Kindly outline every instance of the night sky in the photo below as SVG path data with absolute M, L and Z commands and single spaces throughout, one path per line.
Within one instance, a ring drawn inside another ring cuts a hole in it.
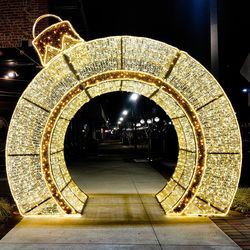
M 128 35 L 148 37 L 154 39 L 167 43 L 189 53 L 193 57 L 206 67 L 210 71 L 210 0 L 167 0 L 150 2 L 137 0 L 115 1 L 100 1 L 84 0 L 80 1 L 72 0 L 54 0 L 49 2 L 49 12 L 58 15 L 63 19 L 71 22 L 76 30 L 87 41 L 94 39 L 99 38 L 117 35 Z M 249 13 L 250 15 L 249 1 L 245 0 L 232 1 L 224 0 L 218 0 L 218 27 L 219 49 L 219 82 L 225 91 L 233 105 L 240 123 L 250 122 L 250 113 L 248 105 L 248 98 L 246 93 L 242 93 L 243 88 L 250 88 L 249 82 L 240 74 L 240 70 L 250 50 L 250 39 L 249 32 L 250 22 Z M 7 91 L 16 91 L 18 96 L 24 90 L 28 83 L 38 72 L 41 68 L 32 67 L 27 64 L 29 63 L 33 64 L 31 60 L 21 55 L 17 49 L 6 49 L 5 53 L 1 56 L 2 60 L 12 59 L 18 55 L 18 59 L 21 64 L 25 58 L 25 66 L 16 69 L 19 76 L 18 81 L 11 84 L 3 82 L 1 86 L 2 90 Z M 39 62 L 39 60 L 33 48 L 22 48 L 29 56 Z M 10 69 L 1 64 L 1 72 L 2 76 Z M 70 7 L 74 2 L 83 4 L 76 9 Z M 81 6 L 86 16 L 83 18 L 81 11 Z M 108 111 L 113 112 L 111 107 Z M 62 8 L 63 5 L 69 8 Z
M 153 1 L 155 2 L 139 1 L 134 1 L 129 0 L 125 1 L 117 1 L 115 5 L 112 1 L 101 1 L 97 3 L 94 1 L 83 1 L 86 18 L 85 24 L 77 15 L 73 16 L 62 12 L 66 19 L 71 21 L 76 29 L 85 26 L 85 31 L 80 35 L 87 40 L 116 35 L 130 35 L 147 37 L 165 42 L 186 51 L 204 64 L 209 65 L 209 1 L 205 0 L 189 0 Z
M 85 20 L 80 16 L 78 11 L 74 16 L 72 12 L 58 12 L 51 4 L 50 12 L 60 15 L 64 19 L 68 19 L 85 40 L 90 40 L 98 38 L 116 35 L 130 35 L 147 37 L 161 41 L 169 44 L 187 52 L 210 70 L 210 0 L 181 0 L 149 1 L 135 1 L 127 0 L 125 1 L 88 1 L 82 1 L 85 14 Z M 219 61 L 219 81 L 229 97 L 235 109 L 239 119 L 243 122 L 250 119 L 249 110 L 247 103 L 247 94 L 242 93 L 242 89 L 246 87 L 250 87 L 246 79 L 240 74 L 240 70 L 250 50 L 249 28 L 250 24 L 248 1 L 238 1 L 218 0 Z M 54 5 L 63 3 L 65 1 L 55 1 Z

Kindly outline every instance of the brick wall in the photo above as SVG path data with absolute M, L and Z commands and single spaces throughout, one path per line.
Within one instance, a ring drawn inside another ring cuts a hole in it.
M 35 20 L 40 15 L 48 13 L 48 0 L 1 0 L 0 3 L 0 48 L 4 48 L 21 47 L 22 41 L 32 41 L 32 27 Z M 39 28 L 44 28 L 47 24 L 47 20 L 39 22 Z

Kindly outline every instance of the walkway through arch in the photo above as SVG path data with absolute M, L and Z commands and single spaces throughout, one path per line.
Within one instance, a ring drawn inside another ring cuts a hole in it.
M 18 102 L 11 121 L 7 141 L 6 159 L 8 179 L 12 194 L 22 215 L 48 215 L 81 214 L 87 199 L 87 195 L 79 189 L 72 179 L 67 169 L 64 159 L 64 138 L 69 122 L 77 111 L 88 101 L 98 95 L 115 91 L 126 91 L 138 93 L 155 101 L 170 117 L 175 127 L 178 136 L 179 150 L 178 162 L 174 173 L 170 181 L 156 196 L 162 207 L 168 215 L 225 215 L 229 210 L 238 185 L 241 166 L 241 142 L 239 130 L 234 111 L 223 90 L 209 72 L 195 60 L 186 53 L 166 44 L 146 38 L 123 36 L 99 39 L 87 42 L 82 41 L 64 50 L 51 60 L 47 65 L 33 80 L 29 85 Z

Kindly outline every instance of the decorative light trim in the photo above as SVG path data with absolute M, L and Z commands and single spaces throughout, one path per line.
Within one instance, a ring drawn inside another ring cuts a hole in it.
M 88 196 L 82 192 L 73 181 L 66 167 L 63 152 L 63 142 L 67 127 L 69 122 L 82 105 L 95 96 L 114 91 L 127 91 L 139 93 L 153 100 L 168 113 L 176 129 L 180 148 L 177 165 L 174 174 L 168 183 L 156 196 L 167 215 L 225 215 L 229 210 L 239 182 L 240 172 L 240 166 L 242 158 L 240 133 L 237 121 L 232 107 L 223 90 L 209 72 L 201 65 L 186 53 L 166 44 L 147 38 L 125 36 L 104 38 L 86 42 L 80 38 L 68 21 L 62 21 L 59 17 L 52 15 L 60 20 L 60 22 L 46 29 L 33 40 L 42 64 L 47 67 L 39 73 L 22 95 L 13 114 L 8 132 L 6 147 L 6 156 L 7 174 L 12 194 L 22 215 L 26 216 L 35 215 L 59 215 L 68 214 L 75 215 L 81 213 Z M 45 15 L 37 19 L 34 25 L 43 18 L 51 15 Z
M 74 29 L 69 21 L 62 21 L 60 17 L 55 15 L 47 14 L 38 18 L 35 22 L 33 28 L 33 33 L 34 39 L 32 43 L 36 50 L 39 56 L 41 62 L 43 66 L 44 66 L 55 56 L 71 46 L 80 42 L 85 42 Z M 35 27 L 40 20 L 48 17 L 53 17 L 59 19 L 60 22 L 52 25 L 42 31 L 39 35 L 35 37 Z
M 186 206 L 190 203 L 195 195 L 200 184 L 204 173 L 206 153 L 205 146 L 205 141 L 200 122 L 196 113 L 182 95 L 161 79 L 144 73 L 125 71 L 115 71 L 113 72 L 106 72 L 87 79 L 73 88 L 70 92 L 65 95 L 51 113 L 44 131 L 42 142 L 42 164 L 43 173 L 51 193 L 54 198 L 58 203 L 59 206 L 67 213 L 75 213 L 74 209 L 69 206 L 64 200 L 53 179 L 52 172 L 49 162 L 50 154 L 49 149 L 52 133 L 57 120 L 61 113 L 68 103 L 86 88 L 102 82 L 120 80 L 132 80 L 155 85 L 159 87 L 164 87 L 161 89 L 173 97 L 183 109 L 194 128 L 197 145 L 197 165 L 191 182 L 185 194 L 173 210 L 174 212 L 179 213 L 183 211 Z

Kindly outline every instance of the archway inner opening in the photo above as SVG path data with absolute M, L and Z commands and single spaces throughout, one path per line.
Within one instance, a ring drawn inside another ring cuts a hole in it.
M 64 144 L 64 137 L 69 123 L 83 104 L 100 95 L 116 91 L 132 91 L 146 96 L 161 106 L 171 118 L 175 127 L 178 137 L 179 150 L 178 157 L 178 162 L 174 173 L 167 185 L 155 196 L 166 213 L 181 213 L 190 201 L 201 180 L 204 163 L 204 153 L 203 136 L 199 120 L 189 104 L 178 92 L 169 86 L 166 88 L 165 83 L 153 77 L 135 72 L 128 73 L 120 72 L 109 73 L 87 80 L 88 86 L 85 90 L 82 84 L 77 86 L 65 95 L 61 100 L 48 121 L 49 126 L 44 132 L 42 147 L 42 163 L 44 167 L 45 177 L 49 184 L 50 189 L 62 208 L 68 213 L 77 211 L 79 214 L 82 209 L 82 204 L 86 202 L 87 196 L 76 185 L 67 170 L 64 158 Z M 56 124 L 55 129 L 52 131 L 51 144 L 48 149 L 47 143 L 50 139 L 51 124 Z M 129 77 L 133 80 L 113 80 L 117 78 L 125 78 Z M 154 84 L 162 86 L 160 89 L 151 85 Z M 48 167 L 50 165 L 52 172 L 51 178 Z M 74 197 L 70 193 L 72 191 L 77 194 Z M 68 204 L 72 204 L 74 208 L 70 208 Z M 50 159 L 49 165 L 47 161 L 49 155 Z M 60 120 L 54 119 L 59 115 Z M 52 184 L 54 178 L 56 185 Z M 192 124 L 195 124 L 195 132 Z M 196 149 L 196 142 L 199 144 Z M 61 191 L 58 191 L 57 185 Z M 198 154 L 195 153 L 197 148 Z M 66 196 L 66 200 L 62 199 Z M 138 78 L 139 81 L 134 81 Z M 106 78 L 110 80 L 105 81 Z M 66 102 L 68 104 L 65 108 Z M 63 197 L 59 194 L 62 193 Z M 59 111 L 63 109 L 63 112 Z
M 64 143 L 64 151 L 66 164 L 73 179 L 76 183 L 86 194 L 91 196 L 102 195 L 119 194 L 125 197 L 138 194 L 150 195 L 154 196 L 157 193 L 164 187 L 174 171 L 178 155 L 178 142 L 176 132 L 170 119 L 163 109 L 150 99 L 132 92 L 117 91 L 103 94 L 92 99 L 81 107 L 71 121 L 67 130 Z

